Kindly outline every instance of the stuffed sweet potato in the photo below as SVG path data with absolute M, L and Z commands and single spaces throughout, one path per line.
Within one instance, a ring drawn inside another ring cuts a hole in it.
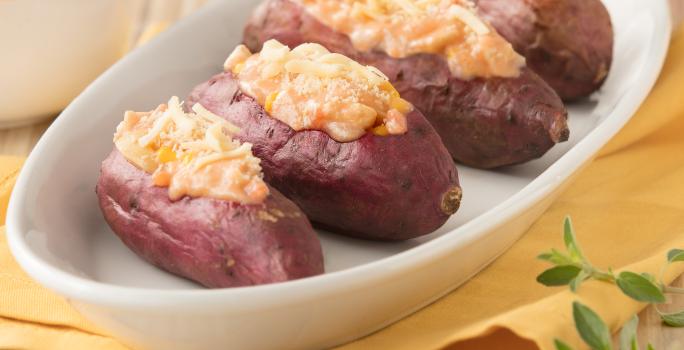
M 274 38 L 292 47 L 305 42 L 320 43 L 331 51 L 343 54 L 361 63 L 375 66 L 386 75 L 401 95 L 421 111 L 438 132 L 451 155 L 459 162 L 481 168 L 492 168 L 525 162 L 541 156 L 554 145 L 568 139 L 567 112 L 558 95 L 540 78 L 524 65 L 524 60 L 487 24 L 475 16 L 475 10 L 467 0 L 453 1 L 412 1 L 267 0 L 255 12 L 244 31 L 244 44 L 254 51 L 259 50 L 265 41 Z M 423 9 L 419 6 L 437 6 Z
M 611 66 L 613 47 L 613 32 L 610 15 L 600 0 L 565 0 L 561 1 L 543 0 L 476 0 L 479 11 L 483 18 L 489 21 L 504 38 L 511 42 L 516 50 L 526 57 L 528 66 L 543 78 L 560 96 L 563 100 L 572 101 L 589 95 L 601 87 Z
M 188 104 L 198 103 L 242 129 L 235 138 L 254 144 L 253 153 L 262 160 L 265 180 L 300 206 L 313 222 L 337 232 L 363 238 L 381 240 L 403 240 L 431 233 L 442 225 L 459 207 L 461 195 L 456 168 L 437 134 L 421 113 L 404 100 L 381 73 L 371 67 L 365 67 L 339 54 L 333 54 L 316 44 L 305 44 L 291 50 L 275 41 L 268 41 L 261 52 L 253 55 L 243 46 L 238 47 L 226 61 L 225 72 L 196 87 L 188 98 Z
M 267 186 L 260 177 L 258 160 L 251 155 L 248 145 L 240 145 L 226 136 L 227 122 L 204 111 L 196 115 L 184 115 L 176 98 L 168 106 L 164 105 L 150 113 L 129 112 L 117 131 L 115 149 L 103 163 L 96 190 L 104 217 L 112 229 L 128 247 L 145 260 L 172 273 L 195 281 L 207 287 L 231 287 L 271 283 L 312 276 L 323 272 L 323 261 L 320 243 L 308 220 L 298 207 L 276 190 Z

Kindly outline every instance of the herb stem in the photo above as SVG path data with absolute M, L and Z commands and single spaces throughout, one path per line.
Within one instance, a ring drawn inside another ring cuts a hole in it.
M 684 288 L 681 288 L 669 286 L 663 286 L 663 290 L 665 293 L 676 294 L 684 294 Z
M 602 281 L 610 283 L 615 283 L 616 278 L 612 272 L 605 272 L 598 269 L 586 261 L 585 261 L 583 265 L 579 266 L 592 278 Z
M 606 282 L 613 283 L 617 280 L 613 274 L 600 271 L 596 270 L 593 270 L 591 274 L 592 277 L 598 280 L 599 280 Z

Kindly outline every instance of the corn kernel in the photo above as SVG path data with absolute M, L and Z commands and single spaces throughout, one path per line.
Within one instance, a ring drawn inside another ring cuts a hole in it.
M 278 92 L 274 92 L 270 94 L 269 94 L 266 99 L 264 109 L 265 107 L 266 112 L 271 113 L 274 101 L 275 101 L 279 93 Z
M 171 179 L 171 174 L 165 171 L 158 171 L 153 174 L 152 180 L 153 178 L 153 184 L 156 186 L 161 187 L 165 187 L 170 185 Z
M 378 136 L 385 136 L 389 135 L 389 133 L 385 125 L 383 124 L 384 125 L 380 125 L 372 129 L 373 134 L 377 135 Z
M 399 98 L 400 94 L 399 93 L 389 81 L 387 81 L 382 84 L 381 88 L 386 91 L 389 92 L 392 99 Z
M 405 114 L 411 111 L 413 107 L 409 102 L 399 97 L 397 97 L 392 99 L 390 104 L 390 108 L 395 109 L 400 112 L 400 113 Z
M 160 163 L 166 163 L 174 161 L 177 159 L 176 154 L 171 148 L 167 147 L 161 147 L 157 152 L 157 161 Z

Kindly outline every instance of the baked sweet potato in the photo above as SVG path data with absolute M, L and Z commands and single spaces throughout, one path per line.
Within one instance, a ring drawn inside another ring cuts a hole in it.
M 613 32 L 610 15 L 600 0 L 566 0 L 562 1 L 544 0 L 476 0 L 481 16 L 490 22 L 502 36 L 512 43 L 515 49 L 526 57 L 528 66 L 538 74 L 566 101 L 576 100 L 589 95 L 601 87 L 611 67 L 613 48 Z
M 145 260 L 172 273 L 195 281 L 207 287 L 233 287 L 285 281 L 323 273 L 323 258 L 319 240 L 307 218 L 296 205 L 263 181 L 259 161 L 251 154 L 250 145 L 237 142 L 230 137 L 235 127 L 198 106 L 195 115 L 183 112 L 180 102 L 174 96 L 168 105 L 163 104 L 150 113 L 127 112 L 114 137 L 115 149 L 102 164 L 96 191 L 105 220 L 127 246 Z
M 242 129 L 235 137 L 244 142 L 253 143 L 253 153 L 261 159 L 265 180 L 299 205 L 311 220 L 323 227 L 361 238 L 381 240 L 404 240 L 431 233 L 442 225 L 459 208 L 461 195 L 456 168 L 434 129 L 416 109 L 407 115 L 407 132 L 402 135 L 379 136 L 369 132 L 356 140 L 348 142 L 338 142 L 322 131 L 314 130 L 295 131 L 288 125 L 270 116 L 256 100 L 243 92 L 232 72 L 225 72 L 196 87 L 187 100 L 189 106 L 198 103 Z
M 247 205 L 210 198 L 185 198 L 175 201 L 170 200 L 166 189 L 153 186 L 151 176 L 130 163 L 115 149 L 103 163 L 96 190 L 104 217 L 112 229 L 128 247 L 141 257 L 156 266 L 175 274 L 195 281 L 207 287 L 233 287 L 278 282 L 301 278 L 323 273 L 323 260 L 320 243 L 308 220 L 298 207 L 275 189 L 270 188 L 270 194 L 262 204 Z
M 298 2 L 287 0 L 267 0 L 254 13 L 244 31 L 244 44 L 253 51 L 258 51 L 264 42 L 274 38 L 285 44 L 293 47 L 306 42 L 318 42 L 331 51 L 343 54 L 362 63 L 377 67 L 388 77 L 399 93 L 421 111 L 434 127 L 454 159 L 462 163 L 479 168 L 492 168 L 525 162 L 541 156 L 557 143 L 568 139 L 567 112 L 558 95 L 540 78 L 528 68 L 522 68 L 518 77 L 510 78 L 478 78 L 463 80 L 452 76 L 447 62 L 442 56 L 426 53 L 416 54 L 401 58 L 392 57 L 379 50 L 361 51 L 356 49 L 347 35 L 338 32 L 320 22 Z

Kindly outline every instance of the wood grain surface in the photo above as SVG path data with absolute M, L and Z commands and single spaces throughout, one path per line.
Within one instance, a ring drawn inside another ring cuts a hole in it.
M 149 0 L 144 7 L 136 36 L 144 35 L 146 30 L 153 30 L 156 24 L 170 23 L 186 15 L 202 5 L 207 0 Z M 658 350 L 677 350 L 684 349 L 684 329 L 671 328 L 663 326 L 656 310 L 650 307 L 640 313 L 639 338 L 643 348 L 649 341 Z M 52 121 L 53 117 L 34 125 L 6 130 L 0 130 L 0 154 L 5 154 L 21 156 L 26 156 Z M 684 18 L 684 0 L 669 0 L 672 8 L 674 23 L 681 23 Z M 662 310 L 684 310 L 684 296 L 674 300 L 663 306 Z M 675 283 L 675 286 L 684 287 L 684 277 L 680 277 Z M 660 1 L 658 0 L 643 0 L 647 1 Z

